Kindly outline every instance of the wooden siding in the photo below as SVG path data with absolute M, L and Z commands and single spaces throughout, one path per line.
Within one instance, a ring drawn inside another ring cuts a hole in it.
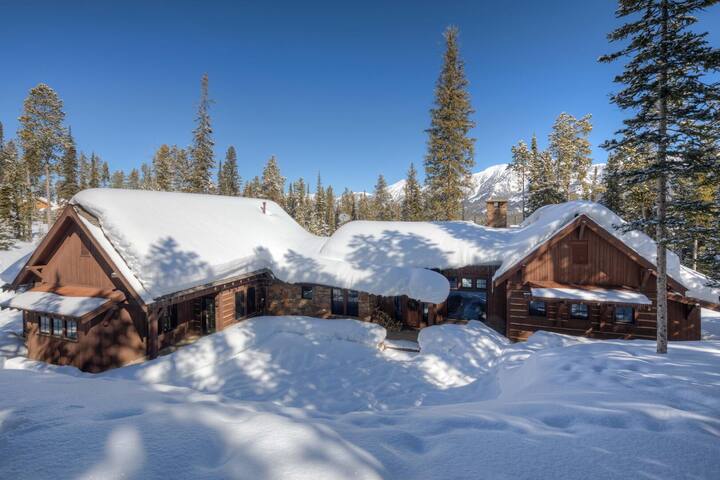
M 315 285 L 305 285 L 313 288 L 313 299 L 303 299 L 301 295 L 302 289 L 302 284 L 290 284 L 275 280 L 269 285 L 266 309 L 268 315 L 302 315 L 323 318 L 330 318 L 337 317 L 348 318 L 348 315 L 333 315 L 331 309 L 331 287 Z M 358 305 L 358 318 L 364 320 L 370 320 L 374 306 L 376 305 L 374 297 L 364 292 L 359 292 Z M 346 300 L 347 300 L 347 291 L 343 292 Z

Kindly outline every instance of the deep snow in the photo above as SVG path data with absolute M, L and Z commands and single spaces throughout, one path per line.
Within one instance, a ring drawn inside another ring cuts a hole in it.
M 40 364 L 16 357 L 6 360 L 0 376 L 0 478 L 164 478 L 584 478 L 715 478 L 720 468 L 720 341 L 671 343 L 668 356 L 655 355 L 653 341 L 595 341 L 539 332 L 526 343 L 511 344 L 479 322 L 431 327 L 420 332 L 421 354 L 377 349 L 385 334 L 379 326 L 348 320 L 332 321 L 298 317 L 261 317 L 240 324 L 157 360 L 96 375 Z M 20 324 L 5 311 L 0 312 L 0 331 Z M 0 336 L 7 347 L 10 337 Z

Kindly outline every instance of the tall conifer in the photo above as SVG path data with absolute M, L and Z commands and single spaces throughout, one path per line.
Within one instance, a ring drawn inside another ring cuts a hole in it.
M 201 95 L 196 118 L 196 127 L 193 133 L 193 144 L 190 151 L 191 162 L 190 189 L 194 192 L 209 192 L 213 189 L 212 182 L 212 174 L 215 164 L 213 149 L 214 143 L 212 136 L 213 131 L 211 125 L 209 113 L 209 107 L 212 102 L 209 97 L 208 88 L 208 75 L 204 74 L 201 81 Z

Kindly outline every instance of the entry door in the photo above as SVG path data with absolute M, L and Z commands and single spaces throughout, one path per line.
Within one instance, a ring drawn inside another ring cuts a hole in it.
M 203 297 L 201 305 L 201 322 L 203 334 L 207 334 L 214 333 L 216 329 L 215 301 L 214 297 Z

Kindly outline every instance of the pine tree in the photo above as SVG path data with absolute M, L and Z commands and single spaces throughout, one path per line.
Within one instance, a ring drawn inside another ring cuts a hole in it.
M 348 220 L 356 220 L 357 216 L 355 194 L 346 187 L 341 195 L 339 209 L 340 213 L 346 215 Z
M 81 152 L 79 158 L 79 162 L 78 185 L 80 190 L 90 188 L 90 164 L 85 154 Z
M 512 160 L 509 166 L 519 177 L 521 192 L 522 192 L 521 199 L 521 212 L 523 220 L 527 217 L 526 186 L 529 174 L 531 159 L 531 154 L 526 143 L 521 139 L 516 146 L 511 147 Z M 535 142 L 535 149 L 537 149 L 537 145 Z
M 260 180 L 258 176 L 255 176 L 253 179 L 246 183 L 243 192 L 243 196 L 253 198 L 262 198 L 262 185 Z
M 328 227 L 326 219 L 327 211 L 327 204 L 325 196 L 325 190 L 323 187 L 320 174 L 318 172 L 314 203 L 314 207 L 312 211 L 312 216 L 309 228 L 312 233 L 323 236 L 328 235 Z
M 285 178 L 281 175 L 280 170 L 274 155 L 268 160 L 262 172 L 261 193 L 262 198 L 268 199 L 278 203 L 281 207 L 284 206 L 284 198 Z
M 158 189 L 162 191 L 173 191 L 174 187 L 173 183 L 174 177 L 174 161 L 171 149 L 167 144 L 163 144 L 158 149 L 153 157 L 153 167 L 155 179 L 155 183 Z
M 26 241 L 30 241 L 32 237 L 32 224 L 35 205 L 35 197 L 29 182 L 28 183 L 29 173 L 27 163 L 19 157 L 15 142 L 9 141 L 4 146 L 2 153 L 4 160 L 3 182 L 0 183 L 0 219 L 7 223 L 7 227 L 12 231 L 12 237 Z
M 30 90 L 28 96 L 23 103 L 23 114 L 19 117 L 20 127 L 18 133 L 29 175 L 30 181 L 33 187 L 37 187 L 39 178 L 44 176 L 44 194 L 48 202 L 52 202 L 52 192 L 53 182 L 52 173 L 60 156 L 66 135 L 63 125 L 65 115 L 62 102 L 55 91 L 45 84 L 41 83 Z M 51 209 L 47 207 L 45 221 L 48 226 L 51 221 Z
M 100 181 L 101 187 L 106 188 L 109 186 L 110 182 L 110 172 L 108 162 L 104 161 L 103 160 L 102 165 L 100 177 Z
M 205 193 L 212 191 L 212 173 L 215 164 L 213 151 L 214 143 L 212 136 L 212 131 L 209 113 L 209 107 L 212 102 L 209 98 L 208 91 L 208 75 L 204 74 L 201 81 L 201 96 L 196 119 L 196 127 L 193 133 L 193 145 L 190 152 L 192 167 L 190 178 L 190 187 L 191 191 Z
M 99 159 L 94 152 L 91 154 L 89 168 L 89 188 L 100 188 L 100 172 Z
M 15 243 L 15 238 L 13 229 L 9 221 L 3 218 L 0 218 L 0 250 L 9 250 Z
M 111 179 L 111 185 L 110 183 L 111 188 L 121 189 L 126 187 L 125 182 L 125 173 L 121 170 L 117 170 L 112 173 Z
M 657 353 L 667 353 L 667 261 L 668 231 L 678 219 L 668 215 L 668 199 L 673 180 L 682 176 L 693 176 L 717 166 L 717 161 L 709 161 L 701 146 L 719 119 L 713 104 L 720 96 L 720 86 L 712 81 L 712 74 L 720 70 L 720 53 L 708 45 L 705 33 L 697 33 L 695 13 L 716 2 L 709 0 L 621 0 L 615 16 L 629 21 L 609 34 L 609 40 L 623 42 L 623 47 L 614 53 L 601 57 L 600 61 L 610 62 L 627 56 L 628 61 L 615 81 L 625 86 L 610 98 L 618 106 L 629 111 L 631 116 L 624 120 L 624 127 L 617 132 L 619 138 L 606 143 L 606 147 L 613 150 L 625 145 L 638 148 L 652 146 L 656 156 L 647 168 L 623 172 L 627 177 L 641 181 L 650 180 L 655 182 L 656 199 L 654 213 L 651 223 L 656 229 L 655 239 L 657 246 Z
M 220 195 L 238 196 L 240 192 L 241 179 L 238 173 L 238 169 L 236 152 L 234 147 L 230 146 L 227 151 L 225 161 L 221 166 L 223 183 L 220 187 Z
M 539 151 L 536 138 L 534 134 L 531 141 L 528 171 L 528 191 L 527 206 L 528 214 L 533 212 L 543 206 L 563 202 L 565 198 L 561 191 L 556 173 L 556 168 L 552 158 L 548 151 Z
M 372 210 L 371 203 L 365 191 L 359 197 L 357 204 L 357 220 L 372 220 L 374 217 Z
M 291 196 L 289 193 L 289 199 L 292 204 L 292 216 L 300 225 L 309 230 L 310 220 L 312 216 L 310 201 L 308 199 L 307 187 L 303 178 L 300 178 L 291 185 Z
M 192 191 L 191 180 L 192 169 L 187 150 L 174 146 L 171 149 L 171 155 L 173 163 L 173 191 L 188 192 Z
M 336 201 L 334 191 L 332 186 L 328 186 L 325 193 L 326 207 L 326 212 L 325 221 L 327 225 L 328 231 L 328 235 L 331 235 L 336 230 L 337 226 L 337 220 Z
M 474 111 L 471 107 L 464 70 L 464 64 L 460 57 L 457 43 L 458 29 L 450 26 L 444 33 L 446 45 L 442 70 L 435 89 L 435 106 L 431 110 L 431 125 L 427 132 L 429 136 L 425 164 L 428 205 L 434 218 L 440 220 L 453 220 L 460 219 L 462 215 L 462 205 L 471 176 L 471 169 L 474 165 L 474 139 L 467 136 L 475 124 L 469 117 Z
M 589 186 L 587 182 L 589 170 L 592 163 L 590 143 L 588 137 L 593 128 L 590 122 L 591 114 L 578 119 L 564 112 L 557 117 L 550 134 L 548 150 L 555 164 L 556 175 L 564 202 L 575 198 L 572 189 L 573 184 L 578 185 L 582 192 L 582 198 L 589 199 Z
M 406 181 L 403 188 L 404 194 L 401 204 L 400 217 L 403 221 L 419 221 L 423 219 L 423 197 L 421 188 L 417 178 L 417 172 L 413 163 L 411 163 L 407 175 Z
M 59 202 L 63 204 L 68 202 L 79 190 L 78 179 L 78 160 L 75 142 L 69 129 L 65 142 L 64 153 L 60 163 L 60 179 L 57 185 L 57 189 Z
M 622 217 L 624 216 L 622 209 L 623 200 L 622 195 L 623 190 L 621 185 L 622 181 L 619 174 L 622 167 L 622 161 L 619 152 L 613 152 L 608 157 L 603 178 L 603 182 L 604 194 L 602 200 L 603 205 L 617 214 Z
M 141 175 L 140 188 L 144 190 L 157 190 L 157 189 L 152 169 L 147 163 L 141 163 Z
M 392 220 L 393 217 L 392 212 L 392 203 L 393 201 L 391 196 L 387 189 L 387 184 L 382 174 L 380 174 L 376 183 L 372 199 L 372 207 L 374 214 L 373 219 L 385 221 Z
M 139 190 L 141 187 L 140 179 L 140 175 L 137 169 L 132 169 L 127 177 L 126 188 L 131 189 Z

